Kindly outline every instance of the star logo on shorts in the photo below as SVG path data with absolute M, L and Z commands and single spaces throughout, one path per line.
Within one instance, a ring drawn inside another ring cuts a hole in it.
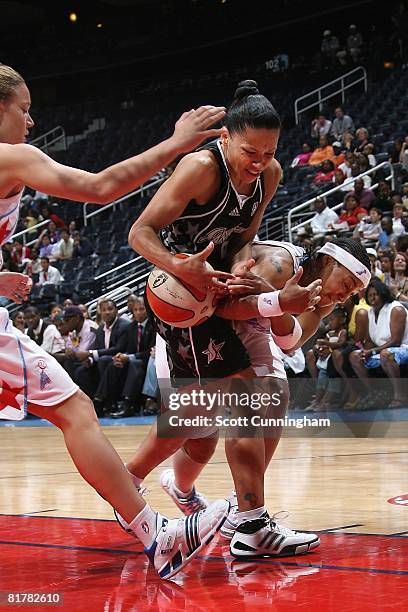
M 221 354 L 221 350 L 226 342 L 224 341 L 217 344 L 214 339 L 210 339 L 210 341 L 206 350 L 202 351 L 202 354 L 206 355 L 208 359 L 208 365 L 215 360 L 224 360 Z
M 16 398 L 17 395 L 20 395 L 23 390 L 23 387 L 17 388 L 13 388 L 8 385 L 4 380 L 1 384 L 2 385 L 0 396 L 0 411 L 7 407 L 17 408 L 15 409 L 19 410 L 20 408 L 19 404 Z

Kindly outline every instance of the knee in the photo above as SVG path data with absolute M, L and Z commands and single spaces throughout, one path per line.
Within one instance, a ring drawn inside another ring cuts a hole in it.
M 201 464 L 206 464 L 213 455 L 218 442 L 218 437 L 214 436 L 215 437 L 210 437 L 191 440 L 187 440 L 183 446 L 184 452 L 194 461 Z
M 99 428 L 99 423 L 92 401 L 86 394 L 79 390 L 56 410 L 56 425 L 62 430 L 73 427 L 82 429 L 83 430 L 90 425 L 97 425 Z
M 386 349 L 384 349 L 380 351 L 380 358 L 381 364 L 387 364 L 396 363 L 394 357 L 393 353 Z

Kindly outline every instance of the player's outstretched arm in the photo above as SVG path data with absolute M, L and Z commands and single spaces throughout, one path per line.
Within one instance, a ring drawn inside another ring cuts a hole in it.
M 12 189 L 18 183 L 54 196 L 80 201 L 88 201 L 103 204 L 111 201 L 135 189 L 175 158 L 178 154 L 189 151 L 206 139 L 219 135 L 219 129 L 208 129 L 225 115 L 223 107 L 204 106 L 184 113 L 176 123 L 174 132 L 171 137 L 143 153 L 114 165 L 98 173 L 91 173 L 59 164 L 34 147 L 25 144 L 11 145 L 2 144 L 0 150 L 0 165 Z

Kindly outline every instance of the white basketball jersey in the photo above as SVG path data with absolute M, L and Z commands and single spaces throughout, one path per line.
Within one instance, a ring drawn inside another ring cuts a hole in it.
M 234 328 L 241 341 L 247 349 L 252 366 L 258 376 L 271 376 L 283 379 L 286 379 L 286 374 L 281 354 L 272 338 L 269 318 L 260 318 L 244 321 L 234 321 Z M 300 263 L 305 254 L 304 249 L 287 242 L 267 241 L 255 241 L 252 243 L 256 245 L 284 248 L 289 252 L 293 260 L 294 273 L 299 269 Z

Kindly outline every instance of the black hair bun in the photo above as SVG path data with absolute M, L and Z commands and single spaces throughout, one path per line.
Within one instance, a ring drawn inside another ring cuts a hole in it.
M 234 95 L 234 99 L 239 100 L 247 96 L 252 95 L 259 95 L 258 85 L 256 81 L 252 80 L 246 80 L 239 83 Z

